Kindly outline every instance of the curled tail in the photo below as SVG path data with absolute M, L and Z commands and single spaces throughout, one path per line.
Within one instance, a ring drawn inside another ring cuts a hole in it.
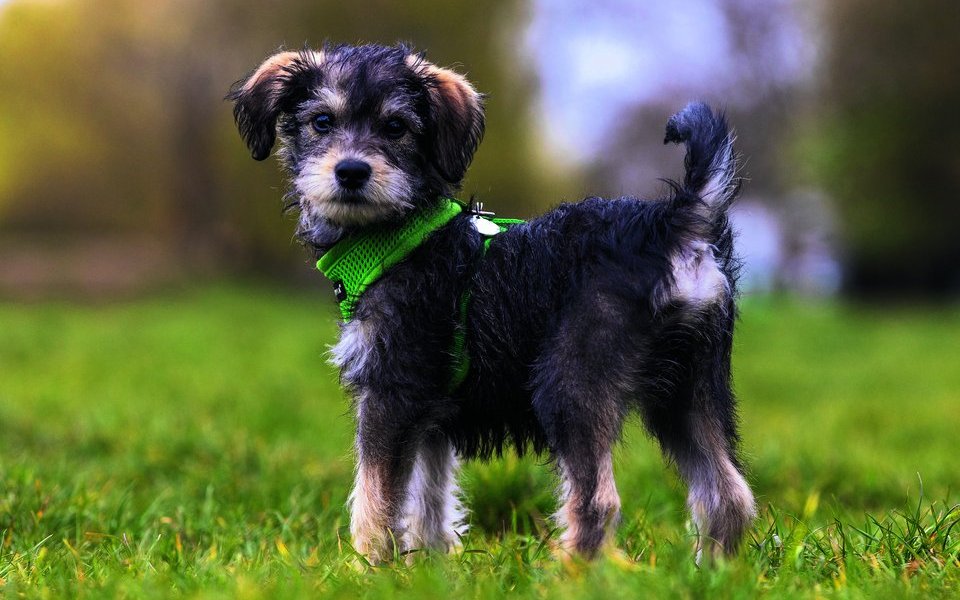
M 722 113 L 715 114 L 704 102 L 693 102 L 668 119 L 664 143 L 685 143 L 687 150 L 685 161 L 685 174 L 678 202 L 694 203 L 697 211 L 718 235 L 722 235 L 721 230 L 726 228 L 726 211 L 736 196 L 741 182 L 736 176 L 738 165 L 733 148 L 734 136 L 729 130 L 726 120 Z

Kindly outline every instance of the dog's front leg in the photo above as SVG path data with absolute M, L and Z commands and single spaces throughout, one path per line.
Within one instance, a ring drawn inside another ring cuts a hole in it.
M 416 456 L 415 429 L 389 409 L 390 398 L 367 393 L 361 395 L 358 404 L 358 416 L 356 446 L 357 460 L 355 484 L 351 496 L 351 534 L 353 547 L 375 564 L 391 560 L 396 552 L 401 551 L 400 542 L 403 536 L 402 513 L 407 494 L 407 489 Z

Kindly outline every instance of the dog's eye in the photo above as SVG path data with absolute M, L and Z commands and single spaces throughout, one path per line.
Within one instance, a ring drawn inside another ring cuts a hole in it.
M 391 118 L 384 124 L 384 131 L 386 136 L 391 139 L 399 139 L 404 135 L 407 129 L 406 125 L 400 118 Z
M 325 134 L 330 132 L 333 126 L 334 121 L 332 115 L 325 113 L 323 113 L 313 118 L 312 125 L 315 131 L 320 134 Z

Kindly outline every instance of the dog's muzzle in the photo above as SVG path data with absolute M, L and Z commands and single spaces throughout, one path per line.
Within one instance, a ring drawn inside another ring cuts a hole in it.
M 356 191 L 363 187 L 370 178 L 372 171 L 370 165 L 365 162 L 354 159 L 346 159 L 337 164 L 334 171 L 335 176 L 340 186 L 347 190 Z

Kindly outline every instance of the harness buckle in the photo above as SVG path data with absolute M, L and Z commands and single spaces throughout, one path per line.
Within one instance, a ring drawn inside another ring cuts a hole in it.
M 474 200 L 471 200 L 467 210 L 468 214 L 486 218 L 494 217 L 496 213 L 492 212 L 483 210 L 483 202 Z
M 335 297 L 338 302 L 342 302 L 347 299 L 347 291 L 343 282 L 341 281 L 335 281 L 333 284 L 333 289 Z

